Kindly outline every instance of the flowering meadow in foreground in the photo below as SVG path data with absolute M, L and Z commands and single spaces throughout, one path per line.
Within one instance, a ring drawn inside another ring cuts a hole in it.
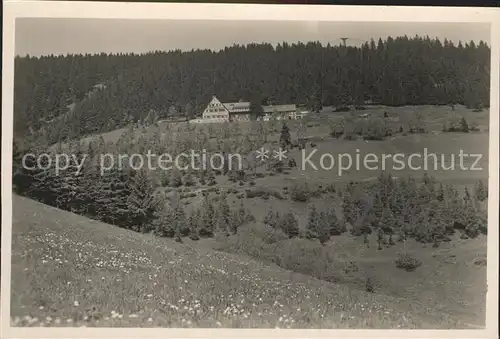
M 122 229 L 50 207 L 25 198 L 14 196 L 12 259 L 11 326 L 73 326 L 140 327 L 327 328 L 468 328 L 466 324 L 442 312 L 437 312 L 415 302 L 409 302 L 404 299 L 368 293 L 294 273 L 240 256 L 218 252 Z

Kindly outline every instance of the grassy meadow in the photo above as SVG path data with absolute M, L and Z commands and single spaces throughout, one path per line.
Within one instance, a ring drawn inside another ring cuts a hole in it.
M 484 326 L 484 304 L 478 296 L 484 294 L 486 267 L 474 264 L 474 257 L 486 255 L 484 238 L 463 246 L 459 243 L 424 254 L 427 259 L 422 270 L 412 273 L 395 271 L 392 252 L 377 253 L 371 251 L 358 255 L 353 240 L 340 238 L 330 245 L 336 247 L 337 256 L 352 255 L 387 271 L 377 273 L 383 287 L 382 293 L 368 293 L 346 285 L 327 282 L 289 271 L 242 256 L 213 251 L 204 244 L 197 244 L 187 241 L 183 244 L 138 233 L 97 222 L 14 195 L 11 303 L 12 326 L 109 326 L 214 327 L 314 328 L 473 328 Z

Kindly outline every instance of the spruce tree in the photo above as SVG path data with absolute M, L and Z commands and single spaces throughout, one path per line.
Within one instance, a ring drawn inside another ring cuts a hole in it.
M 217 230 L 220 232 L 225 236 L 229 236 L 229 234 L 228 229 L 232 229 L 230 208 L 226 200 L 226 197 L 222 197 L 219 204 L 217 212 Z
M 168 187 L 170 182 L 169 177 L 169 175 L 168 171 L 164 170 L 162 170 L 160 176 L 160 182 L 162 187 Z
M 377 232 L 377 238 L 378 246 L 378 250 L 382 250 L 382 243 L 384 239 L 384 234 L 382 229 L 380 227 Z
M 130 190 L 130 194 L 127 200 L 130 222 L 134 230 L 144 232 L 149 232 L 152 228 L 152 222 L 154 218 L 154 213 L 157 207 L 158 199 L 155 195 L 155 189 L 147 171 L 143 169 L 136 172 L 131 172 L 134 174 L 130 178 L 128 183 Z
M 472 203 L 472 201 L 471 196 L 467 187 L 465 187 L 464 190 L 464 195 L 463 200 L 465 205 L 471 205 Z
M 174 234 L 175 241 L 180 242 L 182 242 L 182 236 L 186 235 L 189 231 L 187 220 L 184 210 L 181 204 L 177 202 L 176 206 L 173 211 L 173 228 L 175 233 Z
M 128 179 L 128 175 L 122 170 L 114 166 L 111 170 L 105 172 L 100 181 L 98 187 L 93 195 L 95 197 L 96 215 L 102 221 L 128 228 L 130 227 L 130 215 L 128 199 L 130 195 L 130 189 L 127 183 Z
M 328 214 L 322 211 L 319 215 L 319 222 L 318 229 L 317 234 L 318 232 L 318 238 L 321 244 L 324 245 L 330 238 L 330 231 L 331 231 L 328 219 Z
M 481 202 L 486 200 L 488 197 L 488 190 L 486 186 L 481 179 L 476 183 L 475 190 L 475 196 L 477 200 L 481 201 Z
M 264 223 L 265 224 L 273 228 L 276 228 L 278 225 L 278 223 L 276 219 L 276 214 L 273 210 L 272 205 L 270 205 L 267 213 L 263 221 Z
M 214 235 L 216 220 L 216 216 L 214 207 L 211 201 L 206 196 L 202 202 L 201 209 L 201 221 L 199 229 L 199 233 L 201 237 L 211 237 Z
M 193 241 L 199 240 L 198 224 L 201 216 L 199 209 L 195 210 L 197 211 L 191 213 L 188 219 L 189 236 L 191 240 L 195 240 Z
M 173 220 L 174 222 L 174 211 L 170 206 L 166 204 L 162 204 L 160 207 L 159 205 L 155 214 L 155 219 L 153 223 L 154 228 L 154 232 L 157 236 L 164 237 L 173 237 L 175 233 L 174 225 Z
M 287 149 L 291 144 L 291 140 L 290 131 L 286 123 L 283 123 L 280 135 L 280 144 L 282 148 Z
M 70 162 L 69 166 L 59 174 L 58 182 L 60 183 L 58 191 L 57 201 L 57 205 L 67 210 L 77 214 L 83 215 L 86 213 L 89 200 L 88 191 L 86 190 L 85 179 L 85 173 L 79 172 L 75 162 L 71 161 Z M 74 153 L 79 161 L 83 159 L 80 153 Z
M 319 237 L 320 225 L 320 216 L 316 209 L 315 205 L 311 205 L 309 213 L 308 222 L 307 226 L 306 227 L 306 238 L 309 239 L 315 239 Z
M 382 214 L 384 209 L 384 205 L 379 194 L 380 193 L 376 193 L 374 199 L 373 204 L 370 210 L 368 215 L 368 219 L 371 225 L 375 227 L 379 227 L 378 226 L 382 217 Z
M 281 228 L 284 233 L 290 238 L 298 237 L 299 235 L 299 227 L 298 222 L 293 213 L 291 212 L 287 212 L 283 217 L 281 221 Z
M 443 202 L 444 202 L 445 198 L 445 194 L 443 185 L 441 183 L 440 186 L 437 192 L 437 193 L 436 197 L 438 201 Z
M 333 236 L 341 235 L 344 231 L 344 230 L 339 220 L 335 211 L 331 210 L 327 215 L 327 219 L 329 230 L 329 234 Z

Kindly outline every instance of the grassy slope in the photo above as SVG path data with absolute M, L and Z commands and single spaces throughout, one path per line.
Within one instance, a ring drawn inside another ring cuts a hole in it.
M 377 250 L 376 234 L 371 234 L 369 249 L 363 242 L 362 237 L 354 237 L 347 235 L 335 236 L 323 247 L 316 245 L 316 247 L 331 255 L 327 268 L 320 272 L 332 280 L 360 290 L 364 290 L 366 277 L 370 276 L 374 281 L 376 293 L 402 298 L 430 309 L 453 315 L 462 321 L 471 325 L 484 326 L 485 319 L 486 273 L 486 266 L 475 264 L 478 260 L 486 258 L 486 236 L 468 240 L 461 240 L 457 234 L 451 242 L 441 244 L 437 249 L 428 244 L 424 245 L 411 240 L 405 244 L 398 242 L 393 246 Z M 400 252 L 407 252 L 422 262 L 422 266 L 412 273 L 397 268 L 394 262 Z M 295 240 L 284 240 L 276 248 L 269 246 L 260 249 L 257 255 L 261 258 L 268 258 L 276 254 L 284 253 L 282 249 L 301 247 Z M 301 250 L 296 250 L 295 264 L 304 265 L 310 261 L 301 256 Z M 345 264 L 354 260 L 359 271 L 353 272 L 344 272 Z M 234 251 L 230 246 L 227 250 Z M 317 260 L 327 260 L 322 257 Z
M 327 283 L 238 256 L 216 252 L 128 231 L 43 205 L 25 198 L 14 196 L 13 226 L 11 315 L 14 319 L 13 325 L 39 325 L 41 320 L 46 326 L 85 324 L 89 326 L 252 327 L 386 328 L 391 327 L 416 328 L 435 328 L 468 327 L 442 310 L 434 310 L 411 301 L 349 289 L 345 286 Z M 91 322 L 83 319 L 91 315 Z

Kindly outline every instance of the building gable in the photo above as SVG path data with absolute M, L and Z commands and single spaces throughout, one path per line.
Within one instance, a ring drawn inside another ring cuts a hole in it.
M 203 118 L 206 119 L 224 119 L 228 120 L 229 112 L 225 106 L 220 101 L 216 96 L 213 96 L 211 101 L 209 103 L 205 109 L 203 113 Z

